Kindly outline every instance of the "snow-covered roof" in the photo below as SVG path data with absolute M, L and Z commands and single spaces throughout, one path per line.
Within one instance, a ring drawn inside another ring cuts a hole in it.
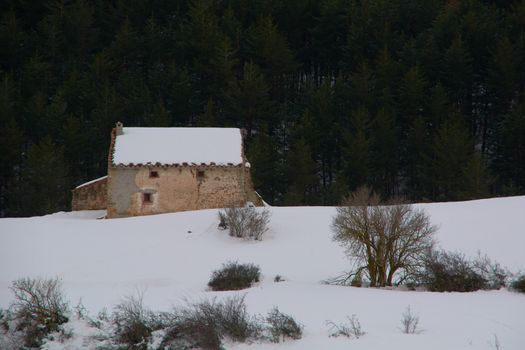
M 177 128 L 156 128 L 124 127 L 122 134 L 115 137 L 113 160 L 114 165 L 163 164 L 161 165 L 192 164 L 238 165 L 243 163 L 242 150 L 242 137 L 240 129 L 234 128 L 193 128 L 189 127 Z
M 90 181 L 79 185 L 74 189 L 76 189 L 84 187 L 106 179 L 107 177 L 107 175 Z

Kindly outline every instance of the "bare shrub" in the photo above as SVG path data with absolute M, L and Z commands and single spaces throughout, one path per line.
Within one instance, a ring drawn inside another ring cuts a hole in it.
M 277 274 L 274 278 L 274 282 L 276 282 L 276 283 L 285 281 L 284 277 L 280 276 L 282 275 Z
M 221 211 L 219 211 L 218 214 L 219 219 L 219 223 L 218 228 L 222 230 L 224 230 L 228 229 L 228 227 L 227 218 L 225 213 Z
M 433 236 L 436 230 L 423 210 L 416 209 L 410 204 L 399 204 L 381 203 L 379 196 L 364 187 L 351 194 L 343 201 L 343 205 L 337 208 L 337 213 L 332 222 L 333 239 L 346 248 L 347 256 L 352 260 L 353 268 L 344 279 L 333 280 L 348 283 L 361 274 L 369 280 L 372 287 L 392 285 L 394 281 L 399 283 L 416 271 L 421 264 L 424 256 L 433 245 Z
M 147 345 L 151 338 L 152 329 L 149 323 L 149 319 L 152 313 L 144 308 L 143 301 L 144 292 L 138 290 L 137 295 L 127 297 L 115 307 L 112 317 L 112 321 L 115 326 L 116 341 L 121 344 L 125 344 L 129 350 L 143 350 L 147 349 Z
M 220 349 L 224 338 L 230 339 L 234 341 L 243 342 L 253 339 L 259 339 L 263 327 L 252 317 L 247 312 L 243 297 L 233 297 L 220 302 L 213 300 L 191 304 L 186 307 L 176 310 L 173 317 L 173 321 L 166 334 L 161 344 L 161 348 L 169 347 L 171 349 L 189 349 L 193 348 L 210 349 Z
M 10 310 L 5 310 L 0 308 L 0 349 L 5 350 L 18 350 L 23 342 L 22 334 L 17 333 L 12 326 L 13 316 Z
M 68 305 L 64 298 L 60 280 L 57 278 L 51 279 L 29 278 L 22 278 L 13 282 L 11 289 L 15 296 L 15 300 L 11 306 L 13 317 L 16 324 L 16 331 L 21 331 L 23 335 L 25 347 L 40 347 L 45 336 L 60 329 L 60 325 L 68 321 Z
M 419 321 L 419 317 L 416 315 L 412 314 L 411 309 L 409 304 L 406 309 L 404 313 L 402 314 L 401 325 L 401 331 L 406 334 L 410 334 L 419 333 L 418 327 Z
M 472 261 L 472 265 L 475 271 L 485 280 L 485 284 L 484 289 L 499 289 L 506 286 L 509 273 L 507 270 L 500 266 L 500 264 L 491 260 L 487 255 L 482 255 L 478 252 L 478 256 Z
M 271 341 L 277 343 L 288 338 L 295 339 L 300 339 L 302 336 L 302 331 L 303 327 L 298 323 L 294 320 L 292 316 L 283 313 L 282 314 L 276 306 L 268 314 L 266 318 L 267 325 L 267 329 Z
M 511 289 L 521 293 L 525 293 L 525 274 L 517 277 L 514 280 L 510 285 Z
M 508 273 L 496 263 L 493 263 L 488 257 L 479 255 L 476 259 L 470 260 L 459 252 L 431 251 L 424 260 L 423 267 L 417 278 L 418 283 L 424 285 L 428 290 L 442 292 L 446 291 L 467 292 L 483 289 L 498 289 L 506 285 Z
M 219 228 L 224 229 L 228 229 L 231 236 L 247 239 L 262 240 L 262 235 L 269 229 L 268 225 L 270 220 L 270 213 L 267 208 L 260 209 L 250 206 L 245 207 L 234 207 L 226 208 L 222 211 L 219 211 Z
M 9 326 L 8 313 L 7 311 L 1 308 L 0 309 L 0 330 L 7 331 L 9 330 Z
M 228 262 L 223 265 L 221 269 L 213 271 L 212 275 L 207 285 L 214 291 L 237 290 L 248 288 L 254 283 L 258 282 L 260 278 L 260 268 L 253 264 L 240 264 L 237 262 Z
M 329 337 L 336 337 L 343 336 L 349 338 L 353 337 L 357 339 L 364 335 L 366 333 L 362 329 L 359 320 L 355 314 L 350 317 L 347 316 L 348 323 L 337 324 L 331 321 L 326 322 L 329 328 Z

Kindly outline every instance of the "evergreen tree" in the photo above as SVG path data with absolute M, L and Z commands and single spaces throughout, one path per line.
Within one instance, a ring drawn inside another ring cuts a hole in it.
M 10 10 L 8 12 L 2 13 L 0 20 L 0 69 L 7 71 L 17 66 L 21 57 L 21 48 L 27 34 L 24 31 L 21 24 L 14 11 Z
M 153 110 L 146 116 L 145 121 L 145 125 L 151 127 L 168 127 L 172 125 L 171 118 L 164 105 L 163 99 L 159 99 L 159 101 L 153 106 Z
M 321 183 L 324 191 L 334 182 L 338 167 L 339 154 L 338 149 L 341 142 L 341 133 L 339 116 L 336 114 L 335 95 L 334 89 L 328 81 L 311 92 L 311 99 L 304 116 L 304 132 L 306 133 L 305 137 L 309 145 L 312 145 L 312 151 L 313 157 L 320 163 L 320 169 Z
M 413 122 L 408 134 L 407 141 L 407 147 L 405 157 L 405 169 L 407 188 L 407 196 L 412 199 L 418 200 L 423 199 L 430 199 L 432 194 L 430 192 L 430 181 L 433 177 L 429 171 L 430 161 L 430 155 L 432 143 L 430 134 L 427 129 L 426 123 L 422 117 L 417 117 Z
M 473 79 L 472 75 L 473 71 L 472 65 L 473 61 L 470 53 L 461 36 L 457 36 L 453 41 L 448 49 L 444 53 L 442 74 L 443 78 L 443 82 L 446 87 L 452 102 L 459 112 L 467 116 L 471 116 L 471 103 Z M 471 129 L 473 126 L 474 120 L 469 120 Z
M 351 97 L 354 102 L 354 108 L 357 108 L 362 105 L 368 108 L 372 108 L 376 106 L 375 101 L 376 94 L 375 85 L 375 80 L 373 75 L 373 71 L 370 67 L 368 63 L 364 60 L 359 66 L 356 71 L 352 74 L 350 78 L 351 88 Z
M 216 123 L 215 110 L 215 106 L 214 101 L 210 98 L 204 112 L 197 117 L 197 126 L 200 127 L 212 127 L 217 124 Z
M 493 54 L 488 73 L 488 86 L 489 92 L 487 98 L 488 110 L 483 119 L 481 127 L 482 143 L 482 153 L 485 154 L 487 149 L 492 145 L 489 139 L 492 133 L 496 131 L 498 125 L 501 121 L 509 112 L 518 99 L 524 75 L 518 68 L 524 57 L 524 53 L 516 48 L 508 37 L 503 37 L 500 41 L 496 50 Z
M 304 138 L 300 138 L 294 142 L 285 162 L 285 173 L 289 183 L 287 191 L 284 198 L 284 203 L 288 205 L 309 205 L 314 203 L 315 189 L 317 185 L 317 164 L 312 158 L 310 149 Z
M 375 84 L 378 95 L 379 103 L 390 113 L 394 113 L 395 102 L 394 99 L 394 95 L 399 85 L 400 68 L 398 63 L 392 58 L 388 48 L 385 46 L 378 54 L 375 60 Z
M 16 182 L 15 178 L 19 175 L 20 171 L 23 149 L 23 135 L 21 130 L 17 125 L 13 118 L 6 122 L 2 122 L 0 126 L 0 148 L 3 152 L 0 152 L 0 216 L 13 213 L 14 204 L 9 202 L 10 197 L 16 197 L 17 193 L 16 188 L 10 188 L 10 186 Z
M 470 185 L 469 175 L 465 169 L 476 163 L 471 163 L 474 152 L 474 142 L 470 136 L 467 128 L 457 115 L 446 121 L 438 130 L 433 142 L 432 153 L 433 157 L 431 167 L 431 171 L 434 185 L 433 194 L 433 200 L 456 200 L 467 199 L 466 194 Z
M 252 135 L 252 130 L 258 130 L 262 124 L 270 125 L 273 124 L 272 115 L 273 104 L 269 95 L 269 87 L 263 74 L 255 63 L 246 63 L 244 66 L 243 77 L 232 89 L 232 93 L 230 102 L 230 106 L 232 113 L 232 119 L 244 127 L 247 131 L 248 135 Z
M 289 46 L 285 36 L 281 34 L 274 22 L 273 17 L 263 17 L 252 30 L 251 44 L 255 61 L 261 68 L 263 72 L 268 79 L 271 89 L 271 97 L 276 100 L 280 100 L 291 92 L 290 88 L 292 81 L 288 79 L 290 74 L 294 72 L 296 68 L 296 64 L 294 60 L 294 55 Z
M 281 171 L 281 165 L 279 161 L 279 157 L 276 146 L 268 132 L 266 126 L 263 126 L 257 133 L 249 150 L 248 157 L 252 165 L 252 174 L 254 186 L 256 190 L 262 197 L 266 201 L 271 204 L 276 204 L 280 202 L 282 190 Z
M 521 102 L 515 109 L 504 118 L 497 132 L 497 136 L 498 142 L 496 146 L 497 153 L 493 169 L 500 175 L 499 184 L 499 190 L 506 194 L 524 193 L 525 189 L 525 103 Z
M 426 81 L 422 75 L 418 66 L 411 67 L 403 78 L 400 85 L 399 90 L 400 110 L 402 126 L 404 130 L 408 130 L 407 126 L 411 125 L 412 121 L 425 114 L 427 105 L 427 94 Z
M 65 210 L 68 206 L 68 201 L 71 184 L 68 180 L 66 167 L 62 148 L 56 147 L 49 136 L 46 136 L 38 143 L 31 146 L 28 151 L 27 158 L 24 163 L 19 181 L 19 193 L 15 193 L 11 192 L 10 203 L 14 203 L 18 202 L 17 215 L 41 215 L 58 211 Z
M 459 198 L 470 200 L 472 199 L 485 198 L 489 195 L 489 188 L 491 180 L 490 175 L 482 160 L 481 155 L 477 153 L 474 153 L 462 169 L 462 176 L 465 180 L 463 187 L 459 192 Z
M 431 131 L 435 132 L 440 125 L 446 120 L 448 119 L 452 112 L 451 105 L 446 92 L 442 84 L 438 83 L 432 90 L 432 94 L 430 98 L 428 114 L 424 114 L 429 116 L 428 119 L 429 126 Z
M 371 173 L 371 185 L 385 198 L 389 198 L 399 195 L 399 181 L 398 175 L 399 169 L 399 141 L 399 137 L 394 117 L 388 113 L 384 109 L 380 109 L 377 114 L 374 120 L 371 128 L 372 130 L 370 143 L 371 157 L 370 161 Z
M 60 129 L 61 132 L 60 143 L 63 147 L 64 156 L 64 160 L 67 166 L 69 176 L 71 185 L 77 185 L 85 182 L 91 180 L 87 162 L 89 162 L 92 143 L 88 137 L 90 133 L 84 132 L 83 127 L 84 121 L 74 116 L 69 115 Z
M 313 45 L 316 50 L 316 62 L 319 66 L 320 70 L 320 75 L 325 76 L 335 76 L 339 68 L 339 64 L 341 60 L 344 46 L 346 40 L 348 27 L 347 22 L 347 15 L 346 2 L 338 0 L 325 0 L 319 2 L 319 16 L 315 19 L 315 23 L 312 29 L 312 39 Z
M 351 120 L 351 129 L 347 131 L 344 137 L 343 160 L 344 164 L 342 172 L 343 181 L 346 183 L 347 192 L 352 191 L 364 185 L 368 184 L 371 173 L 370 167 L 371 159 L 371 141 L 368 135 L 369 119 L 368 110 L 362 107 L 352 113 Z

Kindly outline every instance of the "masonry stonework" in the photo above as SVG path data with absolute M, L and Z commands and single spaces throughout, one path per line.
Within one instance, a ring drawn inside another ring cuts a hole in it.
M 72 192 L 72 210 L 102 210 L 107 208 L 107 178 L 105 177 L 91 183 L 75 188 Z
M 251 202 L 257 206 L 262 206 L 262 201 L 253 189 L 249 168 L 244 166 L 172 166 L 144 167 L 110 167 L 108 174 L 108 218 L 155 214 L 213 208 L 220 208 L 231 205 L 242 205 L 247 202 Z

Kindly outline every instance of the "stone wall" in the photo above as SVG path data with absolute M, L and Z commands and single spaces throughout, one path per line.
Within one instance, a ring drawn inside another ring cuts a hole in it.
M 102 178 L 94 181 L 80 186 L 76 188 L 72 191 L 72 210 L 76 211 L 79 210 L 101 210 L 106 209 L 107 205 L 107 176 Z
M 239 166 L 192 166 L 144 167 L 110 167 L 108 174 L 108 214 L 110 218 L 204 209 L 213 208 L 221 208 L 226 206 L 243 204 L 249 201 L 258 206 L 262 205 L 262 201 L 255 192 L 251 181 L 249 167 Z

